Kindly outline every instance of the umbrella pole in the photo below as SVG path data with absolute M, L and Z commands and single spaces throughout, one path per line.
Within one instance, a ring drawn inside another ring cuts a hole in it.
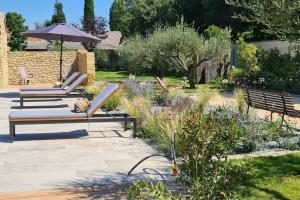
M 63 61 L 62 57 L 63 47 L 63 36 L 61 36 L 61 44 L 60 59 L 60 83 L 62 80 L 62 65 Z

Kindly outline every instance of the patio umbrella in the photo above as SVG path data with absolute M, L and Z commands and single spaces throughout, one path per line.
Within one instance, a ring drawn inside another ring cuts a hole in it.
M 82 31 L 77 29 L 74 27 L 68 25 L 62 24 L 56 24 L 51 26 L 50 26 L 39 29 L 27 31 L 22 33 L 24 36 L 38 38 L 48 40 L 57 40 L 61 42 L 60 63 L 60 82 L 62 79 L 62 61 L 63 63 L 62 57 L 63 43 L 64 41 L 73 42 L 80 42 L 95 43 L 100 41 L 100 39 L 94 36 Z

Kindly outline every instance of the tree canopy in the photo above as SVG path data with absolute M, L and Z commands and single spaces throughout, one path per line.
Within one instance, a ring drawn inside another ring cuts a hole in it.
M 8 12 L 6 15 L 6 23 L 10 36 L 8 41 L 8 45 L 12 51 L 20 51 L 24 49 L 25 47 L 25 38 L 21 33 L 29 29 L 28 28 L 28 27 L 24 25 L 25 21 L 25 20 L 22 16 L 22 15 L 15 12 Z
M 84 11 L 83 22 L 84 20 L 83 27 L 84 31 L 88 32 L 89 33 L 93 33 L 95 30 L 95 21 L 94 4 L 94 0 L 84 0 Z
M 66 19 L 65 15 L 63 11 L 63 4 L 57 0 L 54 6 L 54 15 L 52 17 L 51 24 L 62 23 L 66 23 Z
M 206 35 L 208 36 L 201 35 L 199 36 L 198 32 L 193 28 L 181 22 L 174 26 L 157 27 L 152 34 L 146 35 L 148 37 L 136 36 L 126 41 L 119 51 L 122 64 L 132 70 L 146 70 L 152 67 L 152 71 L 156 69 L 157 72 L 164 72 L 170 69 L 182 71 L 188 79 L 191 88 L 195 88 L 196 78 L 196 71 L 198 67 L 200 69 L 202 63 L 209 60 L 214 60 L 219 61 L 224 56 L 229 54 L 231 45 L 231 32 L 227 29 L 214 28 L 214 32 Z
M 243 9 L 248 11 L 242 14 L 237 14 L 236 17 L 243 21 L 257 24 L 262 25 L 263 29 L 267 34 L 276 35 L 279 39 L 293 41 L 300 41 L 300 0 L 254 0 L 250 1 L 236 0 L 226 0 L 226 2 L 234 7 Z
M 115 0 L 112 5 L 110 12 L 110 29 L 113 31 L 121 31 L 124 37 L 128 37 L 135 34 L 140 34 L 144 36 L 148 33 L 151 33 L 154 29 L 156 24 L 165 25 L 174 25 L 178 19 L 176 12 L 174 0 L 138 0 L 134 1 L 130 0 Z
M 153 32 L 155 25 L 174 25 L 182 16 L 186 22 L 196 28 L 200 34 L 211 25 L 214 25 L 222 28 L 231 27 L 233 36 L 237 37 L 238 33 L 243 32 L 248 32 L 252 33 L 253 39 L 266 39 L 267 34 L 260 32 L 261 25 L 249 22 L 241 21 L 232 17 L 236 14 L 242 14 L 246 12 L 245 9 L 238 7 L 233 7 L 227 4 L 225 0 L 134 0 L 114 0 L 114 1 L 110 10 L 110 29 L 122 32 L 123 36 L 128 37 L 136 34 L 140 34 L 143 36 Z

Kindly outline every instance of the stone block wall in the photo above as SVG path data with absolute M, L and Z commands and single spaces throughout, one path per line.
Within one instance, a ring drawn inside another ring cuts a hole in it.
M 87 80 L 85 84 L 88 85 L 93 85 L 95 81 L 95 56 L 93 52 L 88 52 L 84 50 L 79 50 L 77 55 L 78 61 L 78 66 L 79 72 L 87 74 L 88 76 Z
M 2 13 L 0 13 L 0 88 L 4 88 L 8 86 L 8 65 L 7 54 L 8 50 L 7 41 L 7 35 L 5 23 L 5 15 Z
M 59 80 L 60 52 L 58 51 L 30 51 L 14 52 L 10 52 L 7 43 L 7 35 L 5 21 L 5 15 L 2 13 L 0 13 L 0 88 L 6 88 L 9 84 L 14 85 L 18 85 L 20 82 L 20 76 L 18 73 L 18 67 L 25 67 L 28 74 L 33 74 L 33 80 L 31 84 L 49 83 L 53 84 Z M 83 50 L 79 51 L 63 51 L 63 77 L 65 78 L 73 72 L 77 71 L 88 74 L 88 78 L 85 84 L 90 85 L 94 84 L 95 78 L 95 58 L 94 53 L 89 52 Z
M 59 70 L 60 56 L 60 52 L 56 51 L 44 51 L 46 52 L 38 51 L 27 51 L 23 52 L 8 52 L 9 84 L 15 85 L 19 84 L 20 80 L 20 76 L 18 73 L 18 67 L 25 67 L 28 73 L 33 75 L 33 84 L 46 83 L 56 83 L 59 79 Z M 67 77 L 71 73 L 74 71 L 78 71 L 77 56 L 77 51 L 64 51 L 63 54 L 63 72 L 62 70 L 63 77 Z

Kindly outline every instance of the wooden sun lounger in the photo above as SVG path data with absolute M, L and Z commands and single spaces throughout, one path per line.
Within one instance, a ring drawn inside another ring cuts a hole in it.
M 40 91 L 21 91 L 19 96 L 20 98 L 20 107 L 23 108 L 24 104 L 24 99 L 31 98 L 35 98 L 33 99 L 40 98 L 67 98 L 78 97 L 82 97 L 82 94 L 78 92 L 74 92 L 74 91 L 82 82 L 86 80 L 87 76 L 86 74 L 82 74 L 66 89 L 58 90 Z
M 156 77 L 156 80 L 161 89 L 165 92 L 168 92 L 168 89 L 163 82 L 159 77 Z
M 14 111 L 10 112 L 9 117 L 9 129 L 10 139 L 12 143 L 16 137 L 15 129 L 16 125 L 22 125 L 45 124 L 70 123 L 79 123 L 102 122 L 124 122 L 124 130 L 127 130 L 127 122 L 133 122 L 133 137 L 137 136 L 136 135 L 136 119 L 132 117 L 125 113 L 109 114 L 96 114 L 96 111 L 100 109 L 103 104 L 120 88 L 118 84 L 109 84 L 91 103 L 89 109 L 85 112 L 81 113 L 77 113 L 69 110 L 57 110 L 31 111 Z
M 75 79 L 79 77 L 80 73 L 78 72 L 74 72 L 73 74 L 66 79 L 60 87 L 19 87 L 20 91 L 41 91 L 58 90 L 62 90 L 66 88 L 67 86 L 71 85 L 71 83 L 75 81 Z

